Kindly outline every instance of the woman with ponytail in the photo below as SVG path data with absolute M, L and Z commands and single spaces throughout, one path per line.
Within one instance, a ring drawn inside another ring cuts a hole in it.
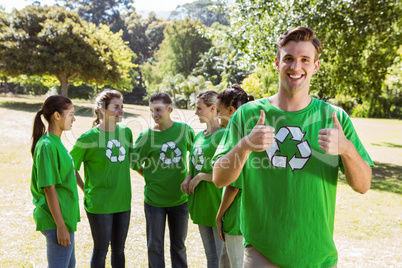
M 91 129 L 82 135 L 77 141 L 71 153 L 74 160 L 77 178 L 82 162 L 84 166 L 85 181 L 84 190 L 84 205 L 90 225 L 94 246 L 91 261 L 91 267 L 105 267 L 105 261 L 109 245 L 111 243 L 111 267 L 125 267 L 125 261 L 124 248 L 129 226 L 131 209 L 130 156 L 132 152 L 133 139 L 131 130 L 127 127 L 118 123 L 122 121 L 123 115 L 123 95 L 117 90 L 105 90 L 97 96 L 95 103 L 95 112 L 96 118 Z
M 217 227 L 221 240 L 224 241 L 219 268 L 243 268 L 243 257 L 244 253 L 243 238 L 240 228 L 240 215 L 241 189 L 237 188 L 229 184 L 225 189 L 219 209 L 216 218 Z M 253 96 L 247 94 L 239 85 L 234 84 L 218 94 L 217 99 L 218 118 L 220 119 L 222 126 L 227 127 L 230 118 L 242 104 L 255 100 Z M 226 262 L 228 258 L 230 265 Z
M 31 153 L 33 157 L 33 163 L 31 181 L 31 191 L 35 208 L 33 214 L 36 225 L 36 230 L 41 231 L 46 238 L 47 242 L 47 253 L 48 267 L 75 267 L 74 233 L 80 220 L 77 186 L 77 183 L 82 188 L 82 181 L 77 180 L 74 171 L 74 165 L 71 157 L 67 150 L 62 143 L 60 138 L 63 131 L 70 130 L 74 121 L 74 107 L 70 99 L 66 97 L 58 95 L 54 95 L 47 98 L 42 107 L 35 116 L 32 137 L 33 141 L 31 149 Z M 47 131 L 42 119 L 42 115 L 48 123 Z

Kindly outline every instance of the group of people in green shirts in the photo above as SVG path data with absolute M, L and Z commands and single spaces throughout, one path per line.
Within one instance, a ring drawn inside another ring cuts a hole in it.
M 70 130 L 74 120 L 74 106 L 68 98 L 56 95 L 48 98 L 34 119 L 32 152 L 33 162 L 31 188 L 36 226 L 46 237 L 49 267 L 75 267 L 74 234 L 80 218 L 77 185 L 84 191 L 84 203 L 94 244 L 90 267 L 104 267 L 110 243 L 112 267 L 125 267 L 124 247 L 129 227 L 131 208 L 131 191 L 130 168 L 137 171 L 145 179 L 144 202 L 149 267 L 165 267 L 164 252 L 164 238 L 166 219 L 169 229 L 172 267 L 187 267 L 186 241 L 189 216 L 199 229 L 209 267 L 336 267 L 337 253 L 333 238 L 337 177 L 339 168 L 344 172 L 348 183 L 356 192 L 365 193 L 370 187 L 372 162 L 360 141 L 347 114 L 341 109 L 309 96 L 310 79 L 320 66 L 318 58 L 322 48 L 313 31 L 306 27 L 299 27 L 283 33 L 277 40 L 276 68 L 279 72 L 279 88 L 277 94 L 256 101 L 236 84 L 220 92 L 206 91 L 198 94 L 196 100 L 196 113 L 201 123 L 206 123 L 206 129 L 196 135 L 189 125 L 171 120 L 172 102 L 167 93 L 156 93 L 150 97 L 150 109 L 155 125 L 140 134 L 134 144 L 131 129 L 121 124 L 123 116 L 123 96 L 116 90 L 105 90 L 95 100 L 96 119 L 92 128 L 80 137 L 69 153 L 60 140 L 62 132 Z M 78 173 L 83 162 L 85 180 Z M 48 123 L 47 131 L 41 119 L 42 115 Z

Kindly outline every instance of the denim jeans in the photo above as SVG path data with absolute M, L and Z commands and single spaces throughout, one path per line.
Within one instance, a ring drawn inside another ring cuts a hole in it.
M 217 227 L 212 227 L 208 226 L 198 225 L 206 256 L 207 260 L 207 267 L 210 268 L 218 268 L 219 266 L 219 261 L 222 250 L 223 245 L 223 241 L 220 239 L 219 234 Z
M 75 255 L 74 232 L 70 232 L 70 238 L 71 244 L 66 247 L 59 244 L 57 238 L 57 230 L 48 230 L 40 232 L 46 237 L 47 245 L 47 252 L 48 268 L 71 268 L 75 267 L 76 262 Z
M 225 234 L 225 239 L 220 260 L 220 268 L 228 267 L 231 268 L 243 268 L 243 258 L 244 254 L 243 237 L 242 235 L 239 236 L 235 235 L 231 235 Z
M 90 224 L 91 232 L 94 243 L 93 251 L 91 259 L 91 268 L 105 267 L 105 261 L 108 250 L 109 242 L 111 245 L 111 265 L 116 268 L 125 267 L 125 258 L 124 251 L 125 243 L 129 227 L 130 217 L 131 211 L 127 211 L 118 213 L 106 214 L 92 214 L 87 211 L 87 216 Z
M 148 246 L 148 261 L 149 267 L 156 268 L 161 268 L 165 267 L 164 252 L 164 241 L 166 218 L 168 222 L 170 238 L 170 251 L 172 266 L 172 268 L 176 268 L 187 267 L 187 260 L 185 242 L 187 236 L 189 213 L 187 202 L 181 205 L 172 207 L 155 207 L 144 202 L 144 208 L 146 220 L 147 248 Z

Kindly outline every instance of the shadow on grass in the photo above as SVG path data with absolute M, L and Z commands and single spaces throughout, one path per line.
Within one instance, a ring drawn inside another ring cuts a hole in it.
M 398 148 L 402 148 L 402 145 L 401 144 L 397 144 L 388 142 L 384 142 L 382 143 L 371 143 L 371 145 L 376 146 L 383 147 Z
M 385 191 L 400 194 L 402 194 L 402 166 L 393 164 L 377 162 L 374 162 L 375 166 L 372 169 L 372 180 L 370 189 L 375 190 Z M 341 182 L 347 183 L 343 174 L 339 177 Z
M 37 113 L 35 112 L 39 111 L 42 105 L 42 102 L 31 103 L 12 101 L 7 101 L 3 102 L 0 102 L 0 107 L 14 110 L 30 112 Z M 75 109 L 75 113 L 73 113 L 77 116 L 90 117 L 94 117 L 93 109 L 89 107 L 75 105 L 74 107 Z M 127 116 L 134 117 L 138 117 L 138 115 L 132 113 L 124 112 L 124 115 Z

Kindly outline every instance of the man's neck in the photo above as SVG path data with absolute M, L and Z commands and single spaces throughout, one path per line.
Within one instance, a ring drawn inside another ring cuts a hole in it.
M 279 92 L 273 96 L 269 98 L 270 103 L 277 108 L 283 111 L 292 112 L 303 110 L 305 108 L 310 104 L 312 99 L 310 95 L 306 94 L 296 94 L 294 95 L 282 94 Z

